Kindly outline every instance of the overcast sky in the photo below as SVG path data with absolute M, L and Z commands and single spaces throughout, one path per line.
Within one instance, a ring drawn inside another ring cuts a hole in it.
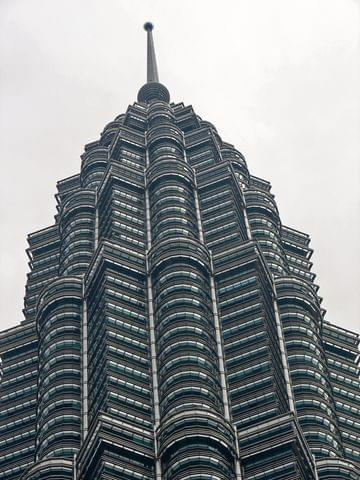
M 199 115 L 215 124 L 222 138 L 236 146 L 245 156 L 251 173 L 271 181 L 283 223 L 311 234 L 314 267 L 328 320 L 350 329 L 360 330 L 359 301 L 360 280 L 359 167 L 360 142 L 359 73 L 359 2 L 355 0 L 180 0 L 0 0 L 0 67 L 1 71 L 0 152 L 2 179 L 0 205 L 1 232 L 0 241 L 0 328 L 7 328 L 20 322 L 27 268 L 26 234 L 52 224 L 55 211 L 54 193 L 57 181 L 79 172 L 83 145 L 96 139 L 105 125 L 135 101 L 138 89 L 145 82 L 146 35 L 141 26 L 148 20 L 155 24 L 154 34 L 161 82 L 168 87 L 173 101 L 192 105 Z

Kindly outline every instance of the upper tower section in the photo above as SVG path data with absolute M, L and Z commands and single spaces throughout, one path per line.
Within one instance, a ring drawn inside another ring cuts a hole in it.
M 145 22 L 144 27 L 147 33 L 147 83 L 141 87 L 138 93 L 138 102 L 147 103 L 151 102 L 153 100 L 161 100 L 167 102 L 170 100 L 170 94 L 166 87 L 160 83 L 158 73 L 154 44 L 152 33 L 153 28 L 153 24 L 149 22 Z

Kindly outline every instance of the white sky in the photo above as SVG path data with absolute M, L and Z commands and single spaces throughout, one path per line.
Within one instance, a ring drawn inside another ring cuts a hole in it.
M 148 20 L 155 24 L 154 34 L 161 82 L 167 86 L 173 100 L 191 104 L 201 117 L 214 123 L 223 139 L 235 145 L 246 157 L 250 172 L 271 181 L 283 223 L 310 234 L 315 252 L 312 258 L 328 320 L 350 329 L 360 330 L 359 310 L 360 270 L 359 177 L 360 130 L 359 79 L 359 1 L 350 0 L 196 0 L 0 0 L 0 56 L 1 60 L 0 121 L 0 153 L 2 178 L 0 204 L 1 233 L 0 240 L 0 329 L 17 324 L 22 318 L 21 309 L 27 270 L 26 235 L 53 223 L 55 182 L 78 172 L 83 145 L 96 139 L 104 126 L 136 99 L 137 91 L 145 81 L 146 35 L 141 26 Z

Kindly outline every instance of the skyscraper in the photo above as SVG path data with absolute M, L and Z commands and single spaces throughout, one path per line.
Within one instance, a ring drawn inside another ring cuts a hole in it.
M 282 224 L 269 182 L 251 175 L 242 153 L 221 139 L 212 123 L 202 120 L 189 105 L 171 103 L 168 89 L 159 82 L 151 24 L 147 23 L 147 82 L 139 91 L 137 101 L 104 128 L 99 140 L 85 146 L 80 173 L 58 183 L 56 224 L 29 235 L 29 267 L 23 323 L 0 334 L 2 365 L 0 391 L 0 479 L 167 480 L 358 479 L 360 461 L 358 335 L 325 322 L 310 258 L 309 236 Z

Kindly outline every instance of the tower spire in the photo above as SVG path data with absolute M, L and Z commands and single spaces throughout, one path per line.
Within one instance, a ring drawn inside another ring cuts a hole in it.
M 142 103 L 149 103 L 150 101 L 157 100 L 168 102 L 170 101 L 170 95 L 166 87 L 159 82 L 158 72 L 156 58 L 152 31 L 154 27 L 151 22 L 145 22 L 144 27 L 147 33 L 147 83 L 141 87 L 138 93 L 138 101 Z
M 152 31 L 154 27 L 151 22 L 147 22 L 144 24 L 144 28 L 147 32 L 147 83 L 154 82 L 159 82 L 159 79 L 156 59 L 154 43 L 153 38 Z

